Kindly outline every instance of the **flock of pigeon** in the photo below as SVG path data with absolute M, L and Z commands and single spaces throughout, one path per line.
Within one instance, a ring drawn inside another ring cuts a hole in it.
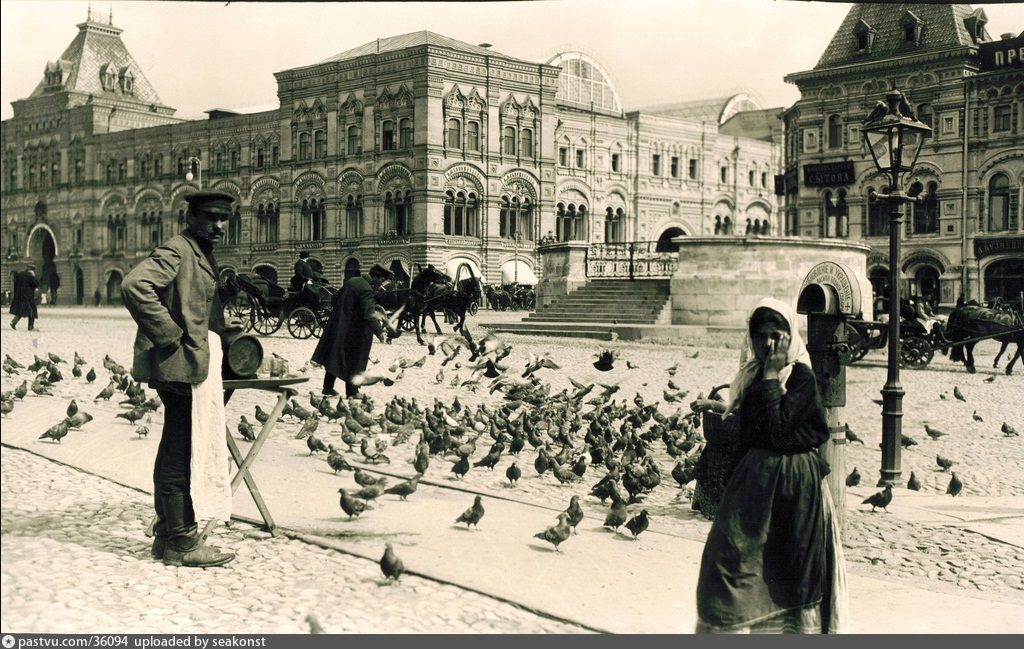
M 871 505 L 873 512 L 880 508 L 886 511 L 893 498 L 892 486 L 887 484 L 882 491 L 873 494 L 861 503 Z M 965 485 L 955 471 L 951 471 L 950 479 L 945 493 L 954 497 L 959 496 Z M 937 441 L 948 434 L 926 422 L 923 425 L 925 434 L 933 441 Z M 949 471 L 956 461 L 937 453 L 935 459 L 939 471 Z M 860 485 L 861 475 L 856 466 L 846 478 L 846 486 L 851 487 Z M 912 470 L 906 485 L 909 490 L 920 491 L 922 485 L 915 472 Z M 908 450 L 920 444 L 908 434 L 901 434 L 900 446 Z M 1020 433 L 1011 425 L 1003 421 L 1001 431 L 1005 437 L 1017 437 Z M 847 442 L 864 444 L 863 440 L 846 425 L 846 434 Z M 967 402 L 967 398 L 958 386 L 954 386 L 952 392 L 954 399 L 961 402 Z M 984 422 L 983 416 L 975 409 L 971 415 L 974 422 Z M 948 394 L 944 392 L 940 394 L 940 400 L 948 400 Z M 875 400 L 875 404 L 882 405 L 882 400 Z M 990 377 L 986 382 L 992 382 L 995 377 Z
M 304 440 L 311 456 L 323 452 L 333 473 L 350 472 L 358 488 L 339 488 L 339 506 L 350 521 L 373 509 L 373 502 L 387 494 L 407 501 L 431 467 L 460 480 L 472 471 L 493 471 L 508 459 L 503 474 L 513 489 L 531 465 L 520 454 L 532 450 L 534 474 L 576 491 L 589 475 L 600 476 L 586 492 L 570 493 L 566 509 L 558 514 L 556 523 L 533 535 L 559 551 L 584 518 L 581 494 L 609 504 L 602 525 L 617 532 L 624 526 L 635 540 L 652 525 L 649 510 L 629 511 L 662 483 L 662 470 L 654 456 L 672 458 L 671 478 L 682 490 L 695 479 L 697 462 L 706 442 L 700 430 L 702 412 L 724 410 L 724 403 L 716 391 L 691 401 L 688 407 L 669 405 L 666 413 L 638 393 L 631 399 L 617 400 L 618 383 L 581 382 L 569 376 L 571 387 L 557 391 L 540 374 L 561 367 L 547 355 L 530 355 L 521 372 L 511 370 L 511 345 L 490 334 L 478 342 L 457 336 L 435 338 L 419 360 L 401 358 L 388 368 L 362 374 L 352 381 L 360 386 L 392 385 L 403 379 L 407 368 L 424 368 L 431 357 L 440 358 L 434 381 L 467 391 L 501 395 L 500 405 L 465 406 L 457 397 L 449 404 L 436 398 L 430 406 L 396 395 L 378 411 L 374 399 L 363 391 L 358 397 L 332 399 L 311 392 L 307 407 L 293 398 L 281 414 L 300 423 L 296 438 Z M 4 415 L 29 393 L 52 397 L 51 385 L 64 379 L 59 367 L 67 362 L 51 352 L 25 368 L 7 354 L 2 365 L 5 374 L 34 373 L 15 389 L 2 395 Z M 103 363 L 111 378 L 93 401 L 124 393 L 119 417 L 135 424 L 160 408 L 160 403 L 129 377 L 126 369 L 105 355 Z M 66 416 L 39 437 L 57 444 L 72 430 L 79 430 L 93 419 L 73 399 L 66 408 Z M 375 476 L 363 466 L 392 463 L 389 454 L 410 452 L 414 476 L 390 486 L 387 476 Z M 265 424 L 271 415 L 256 405 L 252 421 L 242 414 L 236 429 L 244 440 L 255 441 L 257 424 Z M 389 543 L 379 564 L 387 580 L 397 580 L 406 569 Z M 662 400 L 666 404 L 684 404 L 688 393 L 673 382 L 680 365 L 670 366 Z M 453 523 L 477 527 L 485 515 L 482 496 L 477 495 L 472 503 Z M 593 365 L 599 372 L 613 371 L 617 353 L 602 349 Z M 884 511 L 893 499 L 891 486 L 863 501 Z M 77 381 L 87 363 L 76 351 L 71 374 Z M 964 484 L 953 471 L 947 493 L 957 496 Z M 946 434 L 926 423 L 924 432 L 934 441 Z M 956 463 L 939 454 L 935 462 L 945 472 Z M 849 487 L 860 483 L 860 473 L 855 467 L 845 481 Z M 907 488 L 921 489 L 916 475 L 912 472 Z M 1004 422 L 1002 429 L 1005 436 L 1017 436 L 1017 431 Z M 83 376 L 90 385 L 98 377 L 92 368 Z M 864 443 L 848 426 L 847 441 Z M 917 441 L 904 434 L 903 447 L 917 446 Z M 142 424 L 135 431 L 143 438 L 150 430 Z M 967 401 L 958 386 L 953 397 Z M 466 366 L 457 359 L 465 350 Z M 467 379 L 460 379 L 458 371 L 468 371 Z M 626 361 L 627 371 L 640 368 Z
M 428 407 L 397 394 L 378 411 L 373 398 L 364 392 L 355 397 L 309 395 L 308 405 L 292 398 L 281 415 L 297 422 L 296 439 L 303 439 L 310 455 L 323 453 L 333 473 L 351 472 L 356 487 L 338 489 L 340 508 L 350 521 L 374 509 L 374 501 L 388 494 L 407 501 L 428 471 L 436 478 L 446 474 L 459 481 L 472 471 L 492 471 L 507 460 L 503 475 L 513 489 L 531 465 L 520 453 L 532 449 L 532 471 L 538 476 L 575 490 L 591 475 L 601 474 L 586 492 L 569 494 L 567 507 L 550 526 L 534 535 L 558 551 L 585 517 L 580 497 L 588 494 L 611 506 L 603 515 L 604 526 L 617 532 L 623 527 L 636 539 L 652 525 L 648 509 L 630 510 L 662 483 L 662 471 L 654 455 L 663 452 L 676 461 L 670 475 L 681 488 L 693 481 L 704 440 L 700 432 L 700 413 L 710 402 L 720 410 L 724 403 L 715 393 L 667 414 L 638 394 L 626 401 L 616 400 L 619 384 L 583 383 L 569 377 L 572 388 L 556 391 L 540 375 L 542 371 L 561 369 L 549 356 L 530 355 L 522 370 L 510 371 L 512 346 L 490 334 L 477 342 L 457 337 L 439 337 L 428 344 L 428 353 L 417 360 L 403 358 L 378 373 L 364 373 L 353 381 L 360 385 L 392 385 L 403 378 L 407 368 L 424 368 L 431 357 L 441 358 L 435 381 L 443 382 L 445 369 L 453 373 L 463 368 L 456 359 L 465 348 L 469 377 L 460 381 L 455 374 L 451 384 L 470 391 L 484 390 L 503 397 L 501 405 L 468 407 L 457 397 L 449 404 L 436 399 Z M 414 475 L 394 485 L 363 467 L 391 463 L 389 454 L 409 452 Z M 255 425 L 265 423 L 270 415 L 257 405 L 252 418 L 242 415 L 236 428 L 242 439 L 252 441 L 256 435 Z M 480 495 L 453 523 L 477 527 L 486 511 Z M 387 578 L 396 580 L 405 569 L 390 546 L 381 559 L 381 568 Z M 683 402 L 687 393 L 672 382 L 679 364 L 668 369 L 667 403 Z M 593 366 L 600 372 L 613 371 L 617 353 L 603 349 Z
M 14 410 L 15 403 L 25 398 L 29 391 L 40 397 L 54 397 L 52 388 L 56 383 L 66 380 L 59 366 L 67 365 L 67 361 L 49 351 L 45 357 L 35 356 L 33 362 L 26 367 L 6 353 L 1 367 L 7 376 L 18 376 L 23 370 L 34 374 L 30 384 L 28 379 L 24 379 L 15 389 L 3 393 L 0 397 L 2 412 L 5 416 Z M 125 368 L 105 355 L 102 366 L 110 373 L 109 381 L 93 401 L 108 400 L 118 392 L 122 392 L 127 398 L 118 403 L 125 410 L 114 416 L 134 424 L 144 418 L 147 424 L 151 421 L 151 413 L 156 412 L 162 405 L 158 397 L 147 399 L 145 389 L 131 379 Z M 61 443 L 71 430 L 80 430 L 93 420 L 93 416 L 81 408 L 73 398 L 67 405 L 64 418 L 50 427 L 40 435 L 39 440 L 48 440 L 52 443 Z M 83 374 L 82 368 L 89 363 L 75 351 L 71 373 L 74 380 L 84 379 L 91 385 L 98 377 L 93 367 Z M 135 432 L 140 438 L 148 436 L 149 428 L 145 424 L 137 427 Z

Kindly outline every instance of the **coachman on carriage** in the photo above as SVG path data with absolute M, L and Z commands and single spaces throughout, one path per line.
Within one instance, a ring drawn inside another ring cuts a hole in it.
M 297 286 L 297 290 L 288 290 L 259 276 L 229 272 L 223 279 L 223 298 L 227 313 L 245 323 L 245 327 L 263 335 L 272 335 L 284 324 L 293 337 L 303 339 L 319 334 L 330 313 L 332 302 L 337 289 L 329 285 L 325 279 L 308 280 Z

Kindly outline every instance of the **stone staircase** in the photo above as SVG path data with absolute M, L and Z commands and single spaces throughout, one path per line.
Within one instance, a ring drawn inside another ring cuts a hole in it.
M 669 279 L 639 279 L 631 281 L 626 279 L 595 279 L 578 289 L 546 306 L 542 306 L 518 323 L 510 323 L 491 328 L 496 331 L 540 335 L 584 337 L 608 339 L 610 331 L 616 328 L 631 328 L 655 325 L 671 325 L 671 306 Z
M 541 306 L 523 322 L 570 322 L 574 323 L 589 322 L 605 324 L 669 324 L 671 320 L 669 309 L 669 280 L 598 279 L 590 281 L 582 287 L 546 306 Z

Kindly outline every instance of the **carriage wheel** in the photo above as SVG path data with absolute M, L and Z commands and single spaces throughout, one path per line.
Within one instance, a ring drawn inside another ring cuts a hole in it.
M 318 326 L 318 321 L 315 314 L 309 309 L 305 307 L 298 307 L 291 312 L 287 319 L 287 329 L 289 333 L 293 338 L 302 339 L 307 339 L 314 334 Z
M 839 359 L 841 364 L 848 365 L 862 358 L 866 354 L 865 341 L 863 336 L 857 328 L 845 322 L 844 326 L 845 342 L 845 346 L 839 354 Z
M 914 369 L 921 369 L 928 365 L 934 354 L 934 350 L 925 338 L 914 336 L 901 339 L 900 350 L 900 355 L 901 365 Z
M 477 316 L 479 307 L 476 301 L 470 303 L 467 310 L 468 314 L 472 316 Z
M 260 312 L 254 309 L 253 318 L 253 329 L 258 333 L 262 335 L 271 335 L 277 331 L 281 326 L 282 322 L 279 315 L 268 312 Z
M 404 312 L 399 319 L 398 328 L 403 331 L 408 332 L 413 332 L 416 328 L 415 316 L 409 316 Z
M 224 306 L 224 313 L 227 318 L 236 319 L 242 322 L 243 330 L 247 332 L 252 329 L 254 325 L 255 309 L 250 298 L 246 295 L 237 295 L 229 300 Z

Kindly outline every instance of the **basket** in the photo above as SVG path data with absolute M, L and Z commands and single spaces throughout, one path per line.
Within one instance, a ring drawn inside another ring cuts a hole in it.
M 731 445 L 738 442 L 740 436 L 739 417 L 735 415 L 730 415 L 724 418 L 720 413 L 705 410 L 702 414 L 702 427 L 704 437 L 708 444 L 717 445 Z

